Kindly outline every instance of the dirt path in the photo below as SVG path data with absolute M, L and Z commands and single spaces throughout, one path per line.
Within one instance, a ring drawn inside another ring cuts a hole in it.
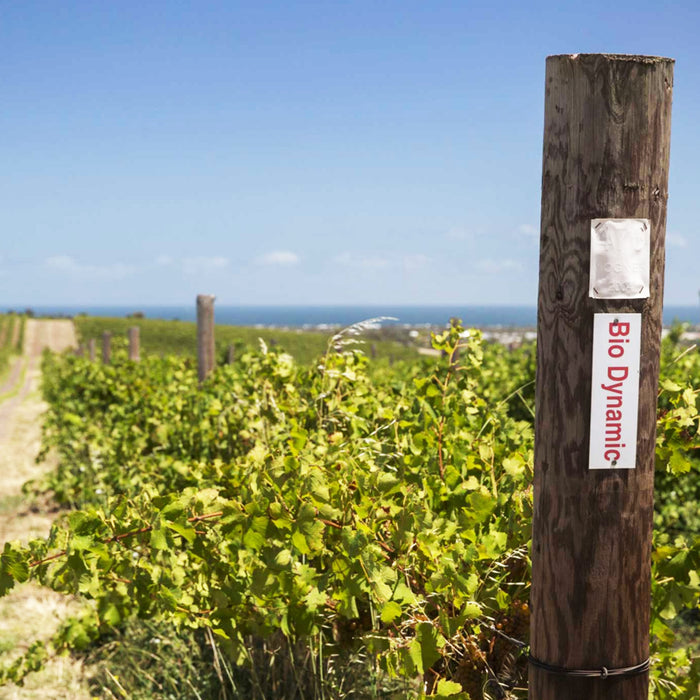
M 77 345 L 73 322 L 66 320 L 41 320 L 27 319 L 25 327 L 23 355 L 15 361 L 8 378 L 0 390 L 0 397 L 10 394 L 0 405 L 0 446 L 12 433 L 12 427 L 21 408 L 29 394 L 38 390 L 39 386 L 41 356 L 45 347 L 58 353 Z
M 42 415 L 47 408 L 40 395 L 41 357 L 44 347 L 59 352 L 77 345 L 73 323 L 68 320 L 40 320 L 28 319 L 25 326 L 23 356 L 17 361 L 0 393 L 0 544 L 12 540 L 26 540 L 47 534 L 52 521 L 51 513 L 27 506 L 21 490 L 26 481 L 39 477 L 53 466 L 50 461 L 37 465 L 34 460 L 40 448 Z M 77 602 L 32 584 L 24 584 L 0 601 L 0 664 L 4 665 L 15 658 L 35 640 L 49 638 L 62 619 L 75 610 Z M 70 698 L 76 700 L 90 697 L 84 688 L 80 665 L 68 658 L 60 658 L 50 662 L 41 672 L 29 676 L 25 687 L 0 686 L 0 700 L 17 700 Z
M 47 532 L 51 521 L 50 515 L 21 510 L 22 497 L 21 488 L 26 481 L 39 476 L 50 468 L 50 464 L 37 465 L 34 460 L 40 448 L 41 428 L 41 416 L 47 408 L 40 396 L 40 366 L 42 353 L 45 348 L 58 352 L 77 346 L 73 322 L 65 320 L 51 320 L 43 321 L 27 319 L 25 329 L 23 355 L 15 364 L 9 378 L 15 381 L 0 396 L 8 396 L 0 404 L 0 543 L 14 539 L 27 539 Z

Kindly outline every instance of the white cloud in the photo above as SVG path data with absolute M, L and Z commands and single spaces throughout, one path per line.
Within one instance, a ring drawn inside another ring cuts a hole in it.
M 537 238 L 540 232 L 538 228 L 530 224 L 522 224 L 517 227 L 517 232 L 522 235 L 531 238 Z
M 345 252 L 334 257 L 333 262 L 339 265 L 356 269 L 375 270 L 395 269 L 401 268 L 407 271 L 414 271 L 423 267 L 430 262 L 430 258 L 423 254 L 410 254 L 395 256 L 394 257 L 383 255 L 361 255 Z
M 280 266 L 292 266 L 297 265 L 300 261 L 299 255 L 291 251 L 281 250 L 272 251 L 262 256 L 258 259 L 258 263 L 263 265 Z
M 362 256 L 345 252 L 334 257 L 332 262 L 348 267 L 374 270 L 387 268 L 391 264 L 389 258 L 378 256 Z
M 467 229 L 459 227 L 451 227 L 445 235 L 447 239 L 454 240 L 466 240 L 471 238 L 474 236 Z
M 53 269 L 71 271 L 76 270 L 78 266 L 74 259 L 66 255 L 59 255 L 47 258 L 45 261 L 46 266 Z
M 411 254 L 403 256 L 402 263 L 404 268 L 408 271 L 413 271 L 425 267 L 432 260 L 427 256 L 423 254 Z
M 666 235 L 666 244 L 671 247 L 683 248 L 687 247 L 688 242 L 686 238 L 679 234 L 672 232 L 668 232 Z
M 228 258 L 221 256 L 197 256 L 195 257 L 184 258 L 180 261 L 183 271 L 187 274 L 198 274 L 222 269 L 228 266 L 229 262 Z
M 196 256 L 181 258 L 175 258 L 166 254 L 161 254 L 156 257 L 150 267 L 163 268 L 170 268 L 171 272 L 179 270 L 188 275 L 200 274 L 222 269 L 229 265 L 229 259 L 223 256 Z
M 483 259 L 485 260 L 478 261 L 476 266 L 479 271 L 488 274 L 498 274 L 506 272 L 513 272 L 522 270 L 523 266 L 521 262 L 511 259 L 501 259 L 497 260 L 491 259 Z
M 83 276 L 113 279 L 122 279 L 136 272 L 137 268 L 134 266 L 121 263 L 113 263 L 106 265 L 102 265 L 82 264 L 70 256 L 66 255 L 57 255 L 47 258 L 44 262 L 45 266 L 52 270 L 63 273 L 79 276 Z

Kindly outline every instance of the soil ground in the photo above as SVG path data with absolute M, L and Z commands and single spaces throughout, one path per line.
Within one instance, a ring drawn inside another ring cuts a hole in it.
M 71 320 L 38 320 L 30 319 L 26 321 L 23 355 L 16 359 L 0 391 L 0 547 L 5 541 L 18 540 L 25 541 L 48 533 L 52 520 L 51 508 L 27 504 L 22 493 L 22 484 L 39 476 L 53 467 L 51 459 L 39 464 L 34 461 L 40 448 L 42 415 L 47 408 L 40 395 L 41 355 L 45 347 L 59 353 L 76 345 L 75 331 Z M 30 583 L 20 586 L 0 601 L 0 666 L 10 663 L 37 639 L 49 639 L 62 620 L 81 606 L 77 601 Z M 30 675 L 22 688 L 10 685 L 0 687 L 0 700 L 86 700 L 90 698 L 80 663 L 66 657 L 59 657 L 50 662 L 40 672 Z

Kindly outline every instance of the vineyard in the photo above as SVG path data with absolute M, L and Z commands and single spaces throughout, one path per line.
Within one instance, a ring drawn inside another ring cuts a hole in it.
M 141 345 L 146 354 L 170 354 L 188 357 L 196 357 L 196 322 L 153 319 L 138 319 L 80 316 L 75 319 L 76 329 L 83 340 L 95 339 L 99 343 L 104 332 L 109 332 L 117 336 L 125 336 L 129 327 L 139 326 Z M 217 355 L 220 363 L 226 363 L 229 346 L 233 346 L 235 355 L 257 349 L 261 338 L 270 348 L 278 345 L 294 356 L 299 364 L 310 364 L 325 352 L 328 341 L 333 333 L 327 331 L 256 328 L 218 325 L 216 335 Z M 379 359 L 416 359 L 416 349 L 407 343 L 406 330 L 402 333 L 387 328 L 379 330 L 374 328 L 365 331 L 366 354 L 373 354 Z
M 8 371 L 11 359 L 21 351 L 23 339 L 23 333 L 25 320 L 24 316 L 13 314 L 2 314 L 0 317 L 0 380 L 3 380 Z
M 221 366 L 200 385 L 192 358 L 153 343 L 140 362 L 127 361 L 126 343 L 115 338 L 109 366 L 70 354 L 44 356 L 43 394 L 50 407 L 44 422 L 42 455 L 57 454 L 57 468 L 24 488 L 28 500 L 53 499 L 61 513 L 47 538 L 6 543 L 0 561 L 0 596 L 30 579 L 58 592 L 80 596 L 80 611 L 66 620 L 48 644 L 39 641 L 0 671 L 3 682 L 19 684 L 56 654 L 73 654 L 92 668 L 91 695 L 103 698 L 303 698 L 308 700 L 433 697 L 474 700 L 526 698 L 532 498 L 535 347 L 527 344 L 515 349 L 482 342 L 480 334 L 456 323 L 431 341 L 438 357 L 423 358 L 408 350 L 392 364 L 372 361 L 357 342 L 363 323 L 324 339 L 313 363 L 286 353 L 284 336 L 275 345 L 239 343 L 234 363 Z M 652 689 L 654 699 L 697 699 L 700 680 L 700 535 L 699 422 L 700 355 L 680 343 L 681 329 L 676 327 L 663 343 L 658 419 L 655 530 L 653 558 Z M 85 339 L 104 330 L 85 321 L 81 331 Z

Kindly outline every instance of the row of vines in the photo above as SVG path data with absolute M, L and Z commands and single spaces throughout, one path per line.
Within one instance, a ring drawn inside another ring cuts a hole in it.
M 302 367 L 277 347 L 242 354 L 233 365 L 218 368 L 200 388 L 192 361 L 167 355 L 128 363 L 124 348 L 118 348 L 109 367 L 72 356 L 44 357 L 44 394 L 51 407 L 45 422 L 44 451 L 57 450 L 58 470 L 27 488 L 28 494 L 50 494 L 66 509 L 46 539 L 6 544 L 0 560 L 0 595 L 30 578 L 59 591 L 78 594 L 85 600 L 84 613 L 67 621 L 49 645 L 36 645 L 0 675 L 16 683 L 56 652 L 88 653 L 138 624 L 164 625 L 208 651 L 208 674 L 199 675 L 199 687 L 166 697 L 237 698 L 462 698 L 526 698 L 530 535 L 533 472 L 534 346 L 512 350 L 482 343 L 479 333 L 454 325 L 432 342 L 443 358 L 394 364 L 370 363 L 353 342 L 361 325 L 337 334 L 318 363 Z M 687 700 L 698 697 L 700 661 L 692 656 L 700 633 L 696 615 L 700 589 L 700 496 L 697 392 L 700 387 L 700 357 L 679 347 L 677 333 L 664 342 L 659 410 L 656 529 L 653 560 L 653 697 Z M 108 697 L 141 697 L 123 687 Z
M 25 317 L 17 314 L 2 314 L 0 317 L 0 378 L 5 373 L 12 357 L 21 351 L 22 346 Z

